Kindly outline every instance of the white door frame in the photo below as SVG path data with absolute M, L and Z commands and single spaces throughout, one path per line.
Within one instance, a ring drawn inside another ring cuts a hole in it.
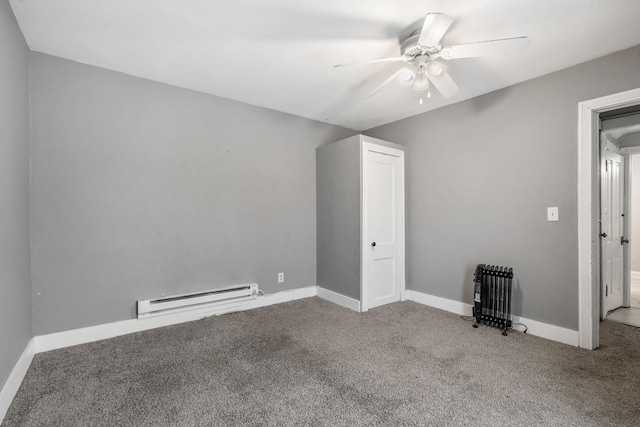
M 404 302 L 406 289 L 405 278 L 405 172 L 404 151 L 370 142 L 362 141 L 361 166 L 362 175 L 361 178 L 361 282 L 360 309 L 363 313 L 369 309 L 367 284 L 368 276 L 368 263 L 367 256 L 369 247 L 368 226 L 368 214 L 366 208 L 365 210 L 368 195 L 367 184 L 365 180 L 368 175 L 368 154 L 369 150 L 385 154 L 396 156 L 400 158 L 400 173 L 402 177 L 401 184 L 400 199 L 400 230 L 399 243 L 400 287 L 400 300 Z
M 640 104 L 640 88 L 578 103 L 578 255 L 579 305 L 579 348 L 594 349 L 599 346 L 599 261 L 600 257 L 599 248 L 598 228 L 599 208 L 599 113 Z

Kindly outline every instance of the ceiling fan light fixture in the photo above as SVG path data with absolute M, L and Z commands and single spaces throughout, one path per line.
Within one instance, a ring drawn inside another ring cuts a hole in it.
M 427 66 L 427 71 L 430 77 L 435 78 L 439 77 L 447 71 L 447 67 L 446 65 L 436 61 L 431 61 Z
M 415 79 L 413 83 L 413 90 L 418 91 L 423 91 L 429 88 L 429 81 L 427 76 L 425 73 L 424 67 L 420 67 L 416 75 Z
M 408 67 L 403 69 L 399 72 L 398 79 L 402 85 L 411 85 L 416 77 L 416 75 L 415 71 Z

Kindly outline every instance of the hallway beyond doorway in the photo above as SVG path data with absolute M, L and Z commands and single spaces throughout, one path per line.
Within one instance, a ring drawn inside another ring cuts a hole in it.
M 637 327 L 640 327 L 640 308 L 631 307 L 629 308 L 620 308 L 613 311 L 606 316 L 606 319 L 609 320 Z

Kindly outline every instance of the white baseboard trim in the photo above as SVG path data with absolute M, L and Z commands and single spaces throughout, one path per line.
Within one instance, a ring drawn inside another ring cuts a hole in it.
M 634 279 L 640 279 L 640 271 L 631 271 L 631 278 Z
M 1 424 L 27 372 L 35 354 L 35 343 L 33 338 L 29 340 L 29 341 L 25 349 L 15 365 L 3 387 L 0 391 L 0 424 Z
M 576 331 L 553 325 L 517 316 L 512 316 L 512 321 L 524 324 L 528 327 L 528 334 L 578 347 L 578 331 Z M 413 301 L 436 308 L 462 315 L 468 316 L 472 316 L 472 305 L 435 296 L 412 290 L 406 290 L 406 298 Z
M 579 333 L 576 331 L 561 327 L 517 316 L 512 316 L 512 322 L 517 323 L 521 323 L 527 326 L 528 329 L 527 334 L 529 334 L 577 347 L 579 346 Z
M 341 306 L 352 310 L 360 313 L 360 301 L 335 292 L 318 286 L 317 289 L 317 296 L 324 299 Z
M 436 308 L 462 315 L 467 316 L 472 316 L 472 307 L 471 305 L 444 298 L 435 296 L 417 291 L 410 290 L 406 290 L 405 296 L 407 300 L 413 301 Z
M 315 285 L 302 288 L 289 290 L 257 297 L 253 299 L 211 307 L 196 309 L 184 312 L 139 319 L 132 319 L 37 336 L 33 338 L 35 345 L 35 353 L 43 352 L 81 344 L 93 342 L 142 331 L 196 320 L 208 317 L 227 313 L 252 309 L 314 296 L 318 293 Z

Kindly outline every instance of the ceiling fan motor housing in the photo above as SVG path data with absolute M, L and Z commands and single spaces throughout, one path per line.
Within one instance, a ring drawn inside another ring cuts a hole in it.
M 421 55 L 431 56 L 437 53 L 441 50 L 441 45 L 432 46 L 428 47 L 419 45 L 418 40 L 420 36 L 419 32 L 416 34 L 414 34 L 401 43 L 400 49 L 403 56 L 412 57 L 412 58 Z

